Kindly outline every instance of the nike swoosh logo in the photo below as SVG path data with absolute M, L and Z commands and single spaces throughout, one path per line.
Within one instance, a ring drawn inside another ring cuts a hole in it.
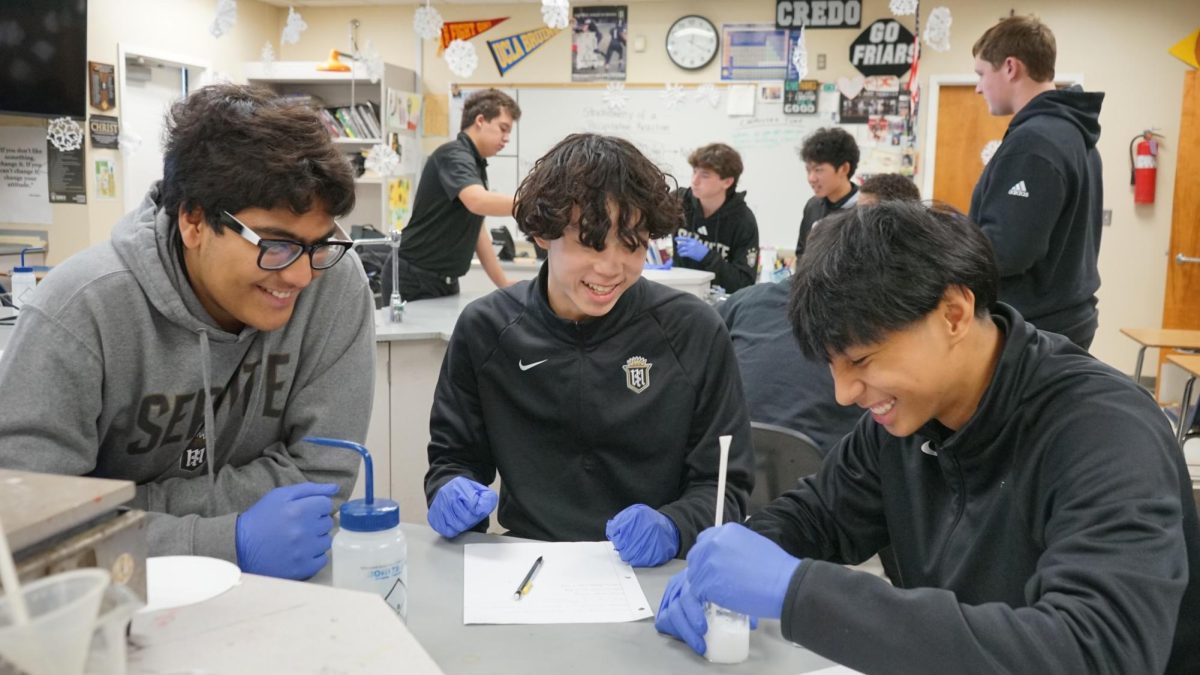
M 519 359 L 519 366 L 520 370 L 525 371 L 529 370 L 548 361 L 548 359 L 543 359 L 543 360 L 529 364 L 525 364 Z

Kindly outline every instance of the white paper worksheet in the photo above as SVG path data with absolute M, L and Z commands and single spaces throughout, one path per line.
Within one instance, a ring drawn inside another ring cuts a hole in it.
M 595 542 L 467 544 L 464 548 L 464 624 L 524 624 L 629 622 L 651 617 L 653 613 L 631 566 L 621 560 L 610 541 Z M 544 559 L 526 594 L 517 601 L 513 596 L 538 556 Z

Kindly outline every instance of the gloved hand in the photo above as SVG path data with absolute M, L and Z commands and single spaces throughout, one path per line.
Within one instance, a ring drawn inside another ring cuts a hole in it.
M 680 548 L 680 537 L 678 529 L 670 518 L 645 504 L 635 504 L 623 510 L 606 523 L 606 536 L 613 544 L 622 559 L 635 567 L 651 567 L 660 565 L 675 557 Z
M 670 579 L 660 603 L 659 609 L 655 619 L 655 627 L 659 632 L 679 638 L 689 645 L 698 654 L 703 655 L 707 649 L 704 637 L 707 631 L 707 621 L 704 603 L 692 592 L 687 581 L 687 571 L 683 570 Z M 758 625 L 758 617 L 750 616 L 750 629 L 755 630 Z
M 661 264 L 654 264 L 648 262 L 644 264 L 644 269 L 659 270 L 667 270 L 672 269 L 673 265 L 673 258 L 672 258 Z
M 718 528 L 710 528 L 701 533 L 687 557 L 688 563 L 687 573 L 690 590 L 702 601 L 709 601 L 731 610 L 757 617 L 777 618 L 781 616 L 784 598 L 793 575 L 802 561 L 784 551 L 772 541 L 736 523 L 728 523 Z
M 339 487 L 335 484 L 306 482 L 273 489 L 237 518 L 235 542 L 238 563 L 241 570 L 250 573 L 296 580 L 308 579 L 322 569 L 328 562 L 328 552 L 331 542 L 333 498 Z
M 675 236 L 675 245 L 677 254 L 683 257 L 699 262 L 703 260 L 710 252 L 709 247 L 694 237 L 682 236 Z
M 474 526 L 489 515 L 495 508 L 498 502 L 498 496 L 495 492 L 483 485 L 464 476 L 458 476 L 443 485 L 436 494 L 428 513 L 428 521 L 433 529 L 445 538 L 452 538 Z
M 703 604 L 690 588 L 687 579 L 687 569 L 673 576 L 669 581 L 663 594 L 655 620 L 655 627 L 659 632 L 681 639 L 698 654 L 703 655 L 706 650 L 704 636 L 707 631 L 707 623 Z

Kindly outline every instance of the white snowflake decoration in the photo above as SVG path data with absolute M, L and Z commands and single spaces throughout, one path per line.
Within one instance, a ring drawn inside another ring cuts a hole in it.
M 426 6 L 417 8 L 414 13 L 413 23 L 414 29 L 418 36 L 424 39 L 432 39 L 440 35 L 444 22 L 439 12 L 427 4 Z
M 999 148 L 1002 142 L 996 140 L 992 140 L 987 143 L 982 150 L 980 155 L 982 162 L 985 166 L 988 164 Z
M 307 29 L 307 24 L 302 18 L 301 14 L 295 11 L 294 7 L 290 7 L 286 23 L 281 35 L 281 44 L 298 44 L 300 37 L 300 33 Z
M 698 101 L 707 102 L 710 106 L 715 108 L 719 104 L 720 98 L 720 93 L 712 83 L 705 83 L 698 86 L 695 90 L 693 94 L 694 99 Z
M 215 38 L 219 38 L 224 34 L 230 31 L 236 22 L 237 16 L 236 0 L 218 0 L 215 16 L 210 26 L 209 31 Z
M 622 112 L 626 110 L 628 103 L 628 96 L 625 90 L 625 86 L 623 82 L 609 82 L 603 96 L 603 101 L 608 110 L 614 112 Z
M 936 51 L 943 52 L 950 50 L 950 28 L 952 21 L 951 12 L 949 8 L 942 6 L 933 9 L 928 17 L 923 38 L 926 44 Z
M 478 58 L 475 46 L 460 39 L 456 39 L 445 49 L 444 58 L 449 68 L 456 76 L 465 78 L 471 76 L 478 66 Z
M 272 43 L 268 40 L 261 49 L 260 59 L 263 65 L 265 71 L 270 72 L 273 68 L 276 58 Z
M 63 117 L 49 121 L 47 129 L 47 138 L 59 151 L 64 152 L 76 150 L 82 146 L 83 132 L 78 123 L 68 117 Z
M 118 136 L 118 147 L 123 156 L 127 158 L 132 157 L 137 154 L 143 142 L 143 137 L 122 125 L 121 129 Z
M 569 23 L 569 10 L 570 6 L 568 0 L 542 0 L 542 14 L 545 25 L 551 28 L 558 29 L 566 29 Z
M 390 146 L 378 144 L 371 147 L 366 156 L 365 165 L 366 169 L 373 171 L 382 176 L 392 176 L 400 173 L 400 157 Z
M 384 63 L 380 54 L 374 48 L 370 40 L 367 40 L 363 49 L 357 58 L 363 65 L 367 76 L 373 84 L 378 82 L 382 77 L 384 69 Z
M 791 55 L 791 61 L 798 74 L 798 79 L 804 79 L 808 73 L 808 67 L 807 50 L 804 29 L 802 25 L 801 31 Z
M 684 101 L 685 95 L 682 85 L 671 83 L 667 83 L 664 89 L 660 94 L 665 103 L 665 107 L 669 110 L 678 107 Z
M 918 0 L 890 0 L 889 7 L 893 15 L 898 16 L 909 16 L 916 13 L 918 6 Z

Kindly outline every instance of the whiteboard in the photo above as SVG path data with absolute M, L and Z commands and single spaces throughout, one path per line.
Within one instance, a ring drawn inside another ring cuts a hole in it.
M 607 89 L 561 87 L 510 88 L 523 112 L 517 128 L 521 131 L 504 154 L 515 151 L 517 163 L 489 160 L 488 174 L 494 190 L 518 184 L 535 162 L 568 133 L 591 132 L 627 138 L 682 186 L 689 186 L 692 173 L 686 157 L 696 148 L 712 142 L 725 142 L 740 152 L 745 168 L 737 190 L 747 192 L 746 200 L 758 220 L 761 246 L 795 247 L 804 203 L 812 196 L 798 151 L 805 138 L 816 129 L 833 124 L 828 111 L 836 110 L 836 91 L 830 101 L 823 94 L 817 115 L 783 115 L 781 103 L 756 100 L 752 116 L 726 115 L 727 89 L 718 86 L 716 106 L 696 95 L 695 89 L 685 89 L 683 98 L 673 105 L 660 88 L 625 89 L 625 109 L 614 109 L 605 103 Z M 488 219 L 511 227 L 516 227 L 512 219 Z M 502 175 L 513 170 L 515 175 Z

